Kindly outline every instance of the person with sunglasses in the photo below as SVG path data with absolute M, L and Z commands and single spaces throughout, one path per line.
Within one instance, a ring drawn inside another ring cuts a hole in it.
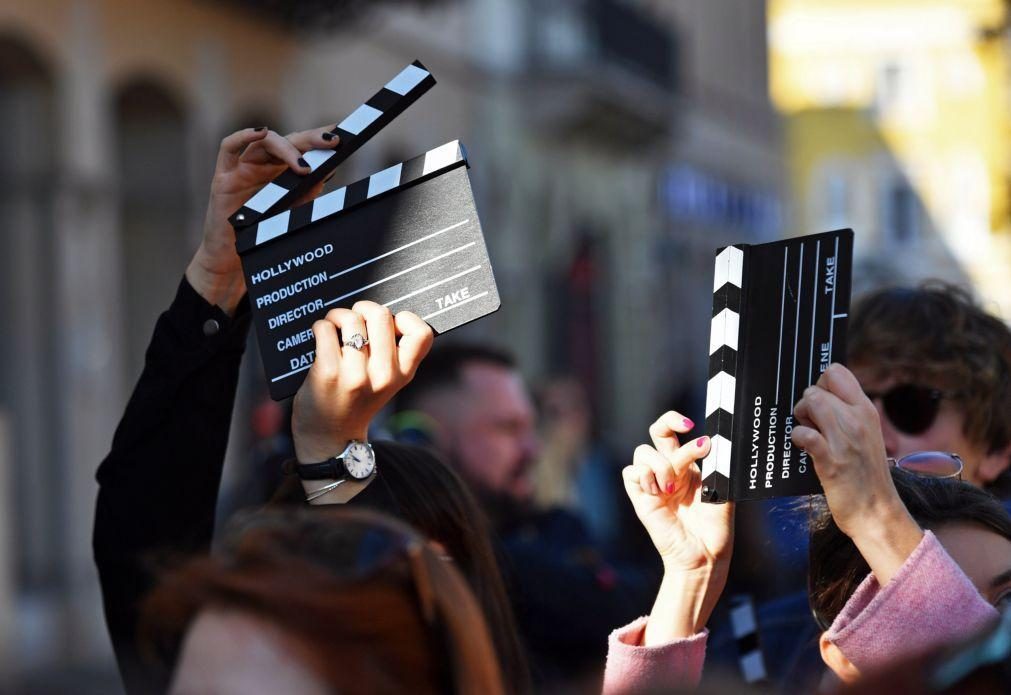
M 914 452 L 939 450 L 958 454 L 964 462 L 963 480 L 1005 498 L 1011 497 L 1011 344 L 1011 331 L 1004 322 L 980 308 L 965 290 L 936 282 L 913 288 L 887 288 L 868 294 L 855 305 L 848 335 L 848 364 L 880 415 L 884 443 L 889 456 L 898 458 Z
M 972 634 L 998 618 L 995 607 L 1011 592 L 1011 536 L 984 524 L 965 524 L 955 508 L 949 510 L 951 524 L 916 521 L 896 487 L 875 408 L 852 373 L 841 365 L 832 364 L 796 405 L 793 442 L 808 451 L 824 490 L 827 513 L 862 561 L 853 570 L 852 591 L 832 594 L 843 602 L 820 641 L 825 664 L 845 682 L 895 661 Z M 665 575 L 650 615 L 612 633 L 604 690 L 692 686 L 700 680 L 707 638 L 706 625 L 726 583 L 733 546 L 734 504 L 710 505 L 701 502 L 699 469 L 694 460 L 704 457 L 712 445 L 706 437 L 681 445 L 676 434 L 690 429 L 682 416 L 668 412 L 649 430 L 655 446 L 640 446 L 623 474 L 627 494 L 663 560 Z M 934 478 L 932 485 L 969 486 L 952 478 Z M 1007 517 L 995 502 L 989 513 Z M 894 475 L 913 477 L 904 471 Z

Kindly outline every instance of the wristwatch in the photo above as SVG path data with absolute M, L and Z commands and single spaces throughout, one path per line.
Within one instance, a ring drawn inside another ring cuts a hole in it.
M 326 479 L 363 481 L 371 477 L 375 471 L 375 455 L 371 444 L 366 441 L 358 440 L 351 440 L 340 454 L 318 463 L 299 463 L 296 467 L 297 474 L 301 480 L 322 480 Z

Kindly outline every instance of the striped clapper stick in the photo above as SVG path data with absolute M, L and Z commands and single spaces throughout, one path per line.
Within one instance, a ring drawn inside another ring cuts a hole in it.
M 438 334 L 498 310 L 499 298 L 470 185 L 465 151 L 459 141 L 453 141 L 322 196 L 293 210 L 280 212 L 238 232 L 237 241 L 259 345 L 272 398 L 279 400 L 295 394 L 316 357 L 312 325 L 334 308 L 349 308 L 362 299 L 385 305 L 393 312 L 412 311 L 430 324 Z
M 304 153 L 302 158 L 310 165 L 311 173 L 303 175 L 287 169 L 250 198 L 244 205 L 228 219 L 236 230 L 252 225 L 292 205 L 294 201 L 325 179 L 335 168 L 378 132 L 404 111 L 435 84 L 435 78 L 417 59 L 402 70 L 379 91 L 342 121 L 331 132 L 339 137 L 339 143 L 332 149 L 314 150 Z
M 742 294 L 744 253 L 740 247 L 728 246 L 718 252 L 715 260 L 713 294 L 713 316 L 711 322 L 706 408 L 706 431 L 712 442 L 710 453 L 702 462 L 703 499 L 712 503 L 730 500 L 730 470 L 733 447 L 733 432 Z
M 738 662 L 741 674 L 748 685 L 765 683 L 768 678 L 760 641 L 759 628 L 753 600 L 751 596 L 746 594 L 738 594 L 730 598 L 730 621 L 738 655 Z
M 792 446 L 793 408 L 807 387 L 816 382 L 831 362 L 843 362 L 850 293 L 853 231 L 840 230 L 763 244 L 738 244 L 718 250 L 715 265 L 706 412 L 706 432 L 712 439 L 712 451 L 702 462 L 702 499 L 711 502 L 738 501 L 811 494 L 821 490 L 807 453 Z

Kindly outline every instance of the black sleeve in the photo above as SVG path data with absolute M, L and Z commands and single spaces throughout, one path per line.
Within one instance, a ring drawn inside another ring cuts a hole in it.
M 212 537 L 216 502 L 226 449 L 241 360 L 250 323 L 247 299 L 242 301 L 233 318 L 208 303 L 183 278 L 171 307 L 159 317 L 146 355 L 144 368 L 113 438 L 112 449 L 97 470 L 99 487 L 93 536 L 93 548 L 100 579 L 107 624 L 125 687 L 132 694 L 165 691 L 169 673 L 142 665 L 138 658 L 137 632 L 140 603 L 156 581 L 150 562 L 155 553 L 177 556 L 208 551 Z

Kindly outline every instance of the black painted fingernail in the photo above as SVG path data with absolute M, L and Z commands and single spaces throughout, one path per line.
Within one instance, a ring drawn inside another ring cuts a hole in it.
M 297 161 L 300 167 L 309 168 L 309 164 L 302 158 L 300 157 Z
M 333 140 L 335 136 L 332 133 L 328 132 L 324 132 L 322 136 L 323 140 L 329 142 Z
M 256 132 L 261 132 L 267 129 L 267 127 L 265 126 L 255 127 L 254 130 Z

